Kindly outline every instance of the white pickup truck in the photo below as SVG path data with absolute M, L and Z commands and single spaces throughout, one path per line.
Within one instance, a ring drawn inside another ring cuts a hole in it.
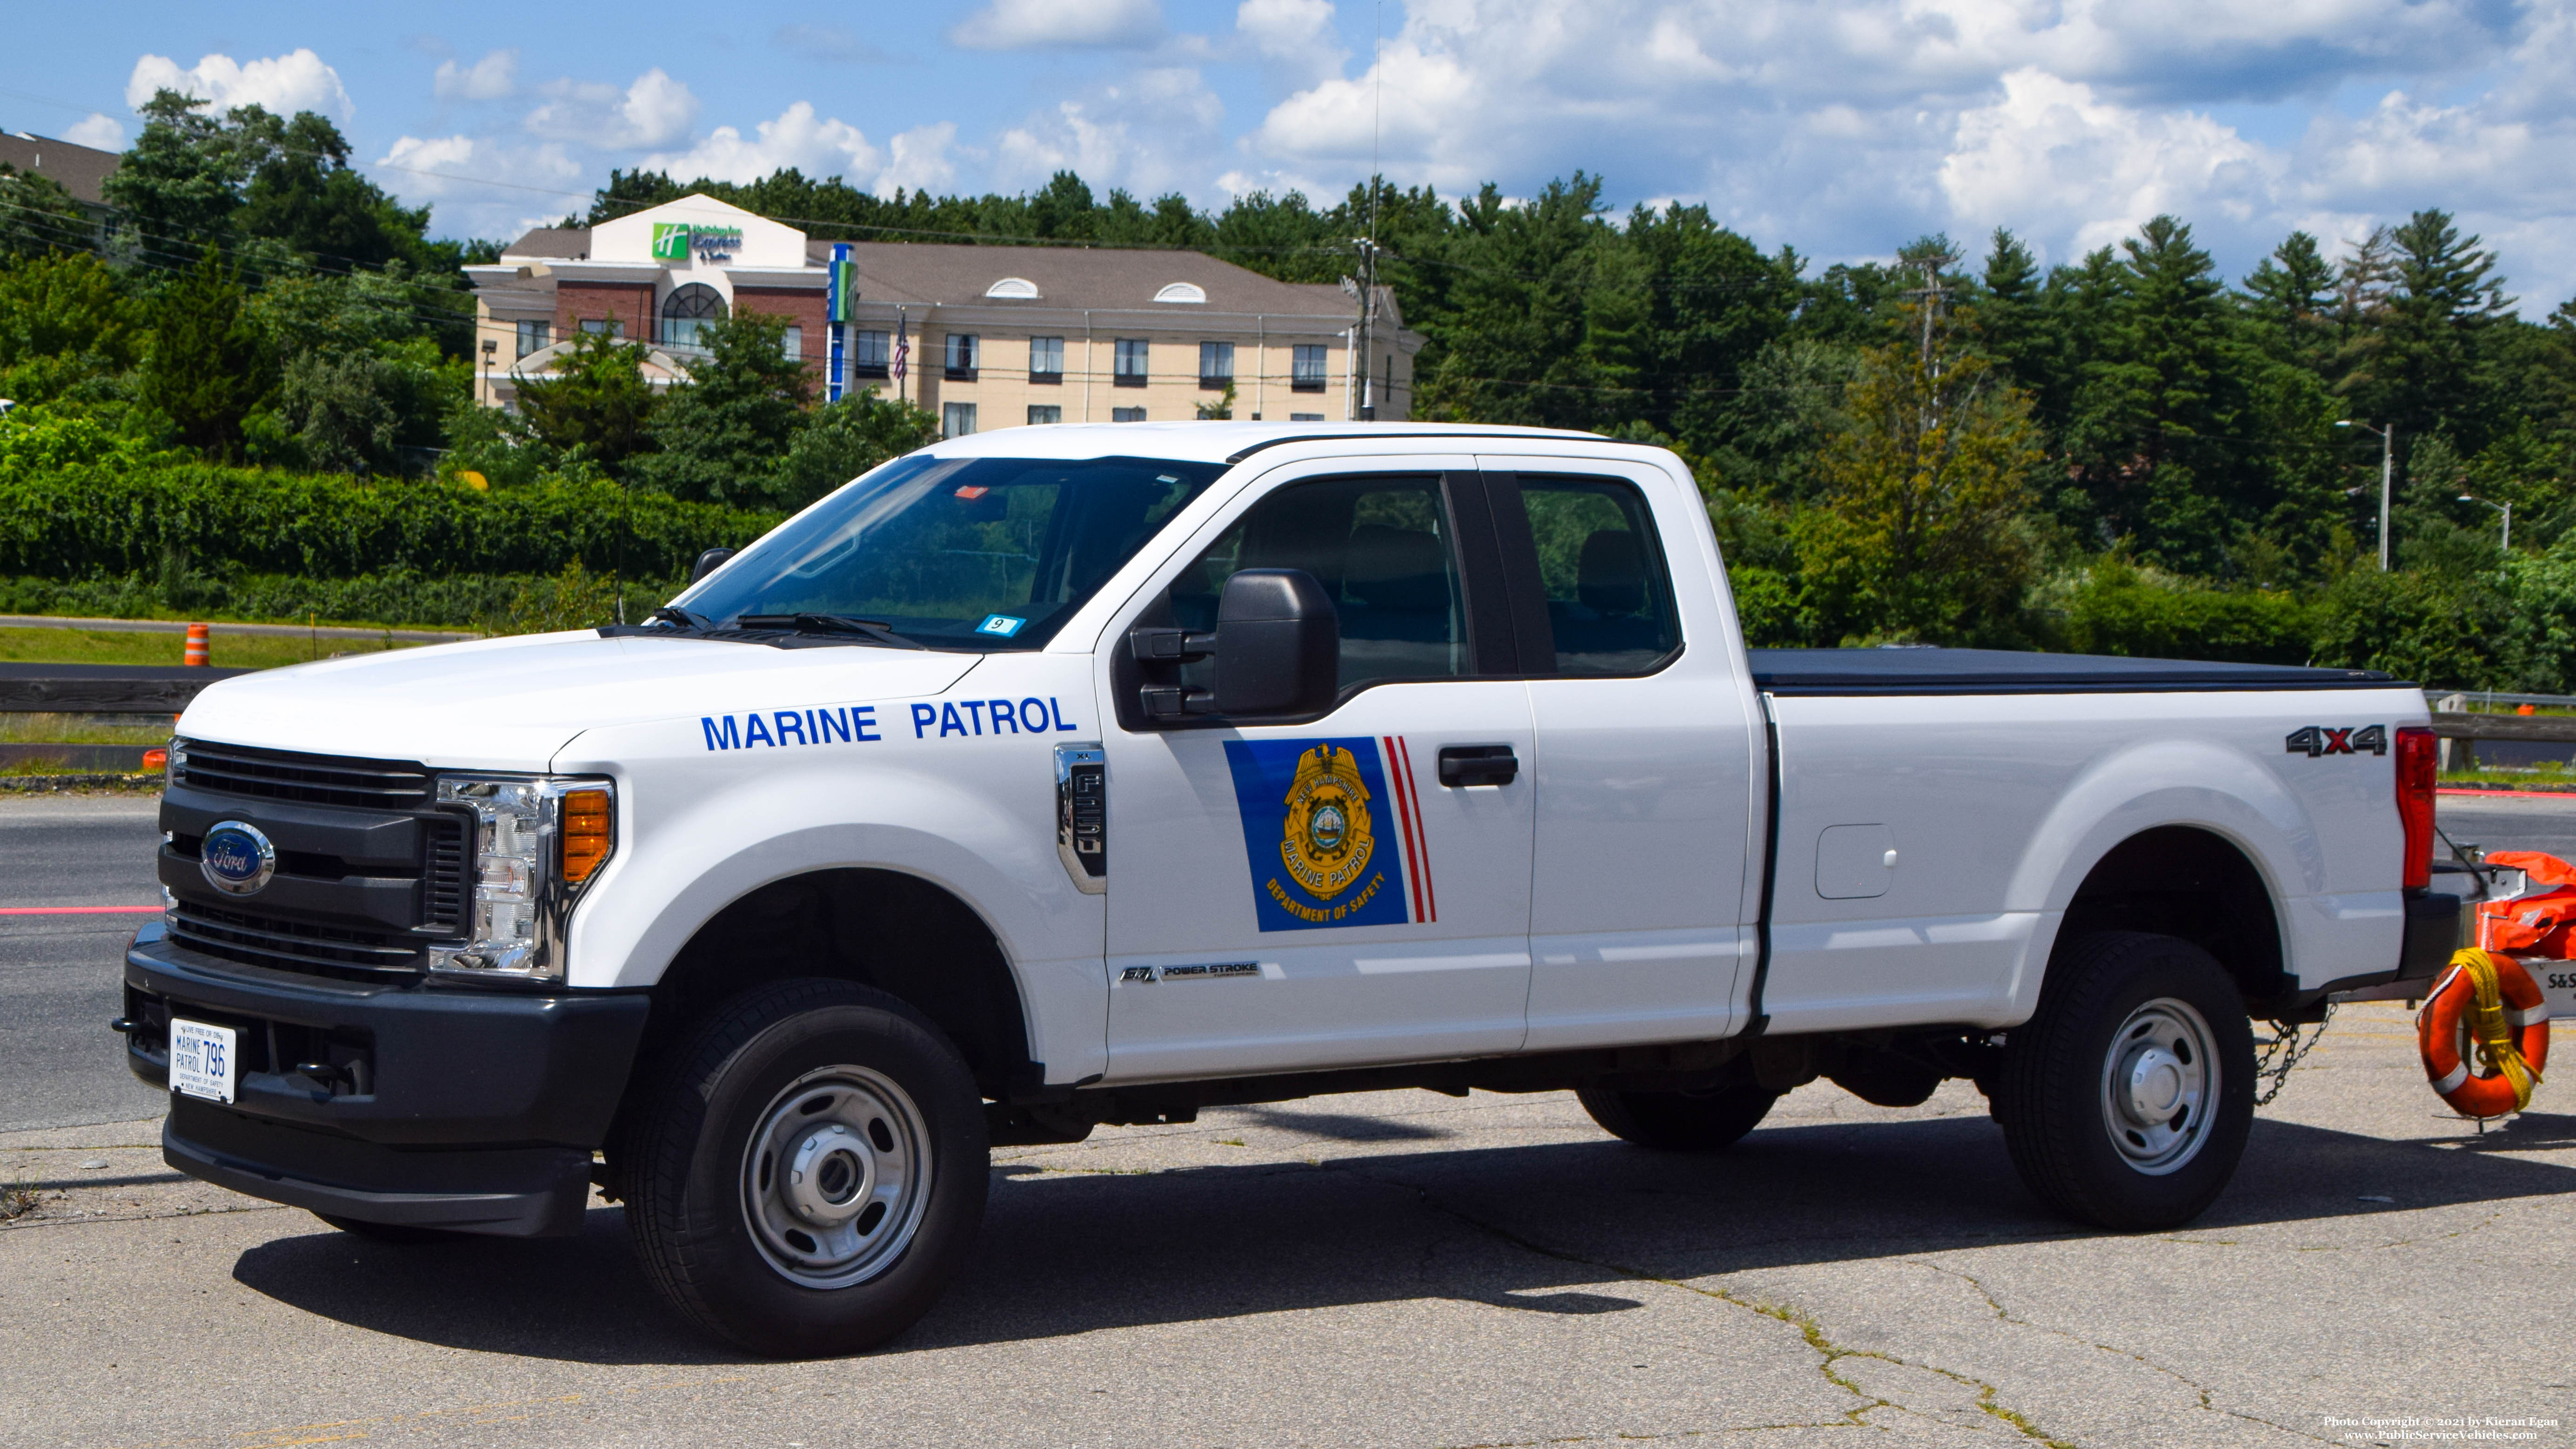
M 1024 428 L 945 441 L 879 468 L 725 558 L 646 623 L 326 661 L 217 683 L 181 719 L 161 811 L 167 912 L 130 946 L 121 1030 L 132 1069 L 172 1090 L 164 1150 L 174 1168 L 380 1237 L 574 1232 L 594 1187 L 623 1204 L 649 1275 L 684 1317 L 743 1346 L 777 1355 L 840 1354 L 889 1338 L 925 1312 L 972 1247 L 995 1144 L 1078 1141 L 1096 1125 L 1190 1121 L 1198 1109 L 1356 1090 L 1574 1091 L 1603 1129 L 1651 1150 L 1708 1151 L 1741 1138 L 1783 1093 L 1822 1076 L 1877 1104 L 1917 1104 L 1950 1076 L 1982 1087 L 2028 1187 L 2064 1214 L 2116 1230 L 2178 1225 L 2221 1193 L 2246 1143 L 2255 1087 L 2251 1019 L 2313 1020 L 2331 994 L 2418 991 L 2455 941 L 2457 897 L 2430 892 L 2433 760 L 2422 695 L 2376 673 L 1926 649 L 1746 651 L 1700 493 L 1668 451 L 1527 428 L 1204 423 Z

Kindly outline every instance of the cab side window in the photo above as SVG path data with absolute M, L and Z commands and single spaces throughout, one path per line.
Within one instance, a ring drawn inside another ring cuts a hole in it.
M 1562 675 L 1617 675 L 1649 672 L 1680 645 L 1670 584 L 1642 494 L 1631 484 L 1611 479 L 1523 474 L 1517 478 L 1538 560 L 1555 651 L 1555 673 Z
M 1239 569 L 1296 567 L 1312 574 L 1336 604 L 1341 639 L 1339 685 L 1344 692 L 1375 682 L 1463 677 L 1471 671 L 1452 525 L 1437 475 L 1373 475 L 1306 482 L 1284 487 L 1256 505 L 1175 579 L 1169 591 L 1175 622 L 1187 630 L 1213 630 L 1223 584 Z M 1213 687 L 1213 666 L 1202 663 L 1184 669 L 1186 685 Z

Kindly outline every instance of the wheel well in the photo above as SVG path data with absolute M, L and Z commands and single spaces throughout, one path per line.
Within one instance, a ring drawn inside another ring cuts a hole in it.
M 2170 825 L 2145 831 L 2112 848 L 2091 870 L 2069 906 L 2057 939 L 2062 946 L 2096 931 L 2121 930 L 2150 932 L 2180 937 L 2207 951 L 2229 971 L 2254 1012 L 2289 995 L 2297 983 L 2284 975 L 2280 928 L 2268 889 L 2250 859 L 2235 845 L 2207 830 Z
M 680 950 L 656 987 L 645 1051 L 669 1045 L 687 1033 L 715 1004 L 757 984 L 800 976 L 853 980 L 896 996 L 930 1018 L 960 1050 L 984 1095 L 999 1099 L 1037 1086 L 1042 1072 L 1032 1061 L 1018 989 L 997 939 L 973 909 L 953 893 L 917 877 L 883 869 L 836 869 L 810 873 L 765 885 L 723 908 Z

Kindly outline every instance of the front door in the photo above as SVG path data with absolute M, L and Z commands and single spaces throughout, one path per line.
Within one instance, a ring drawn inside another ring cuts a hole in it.
M 1461 551 L 1460 520 L 1487 527 L 1472 471 L 1352 472 L 1346 460 L 1329 473 L 1265 485 L 1157 591 L 1142 615 L 1209 630 L 1222 584 L 1239 568 L 1294 567 L 1312 572 L 1336 602 L 1341 627 L 1340 704 L 1325 718 L 1293 725 L 1105 729 L 1114 879 L 1108 895 L 1109 1080 L 1181 1078 L 1510 1052 L 1522 1044 L 1529 978 L 1532 718 L 1526 683 L 1481 677 L 1472 608 L 1500 604 L 1474 539 Z

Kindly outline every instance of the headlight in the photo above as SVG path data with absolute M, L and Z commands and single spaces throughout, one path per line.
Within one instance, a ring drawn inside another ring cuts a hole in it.
M 492 978 L 559 980 L 563 976 L 567 927 L 572 905 L 608 858 L 614 846 L 614 792 L 609 781 L 558 777 L 441 775 L 437 783 L 437 803 L 472 814 L 466 862 L 466 941 L 430 947 L 431 970 Z

